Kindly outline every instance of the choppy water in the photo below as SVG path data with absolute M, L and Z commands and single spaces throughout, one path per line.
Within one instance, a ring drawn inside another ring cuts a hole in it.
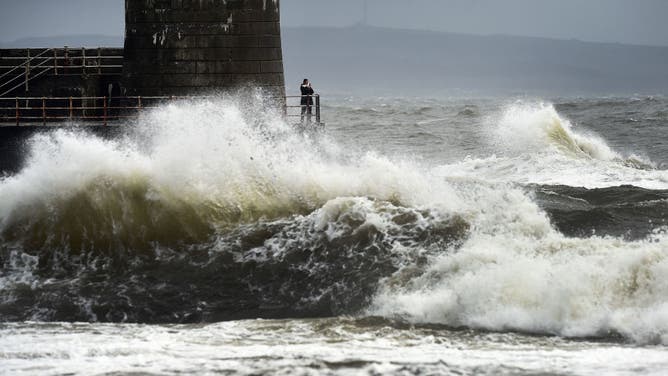
M 172 104 L 147 115 L 128 128 L 128 137 L 109 142 L 79 133 L 60 131 L 30 140 L 32 152 L 23 171 L 0 180 L 0 372 L 8 374 L 172 373 L 309 374 L 501 374 L 664 374 L 668 369 L 668 252 L 666 225 L 668 202 L 668 100 L 661 97 L 630 98 L 520 99 L 406 98 L 332 98 L 325 109 L 327 132 L 302 134 L 272 112 L 254 113 L 241 101 L 230 99 Z

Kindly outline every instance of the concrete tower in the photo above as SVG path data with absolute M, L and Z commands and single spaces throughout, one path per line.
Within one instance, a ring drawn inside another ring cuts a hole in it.
M 279 0 L 126 0 L 126 22 L 125 55 L 123 74 L 123 86 L 127 96 L 190 95 L 202 94 L 245 86 L 262 87 L 272 94 L 280 96 L 285 95 L 280 29 Z

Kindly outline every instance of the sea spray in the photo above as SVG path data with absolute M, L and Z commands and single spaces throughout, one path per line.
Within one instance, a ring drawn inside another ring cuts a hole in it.
M 489 147 L 487 154 L 479 156 L 469 156 L 453 163 L 443 164 L 436 169 L 436 173 L 446 177 L 454 177 L 493 182 L 505 182 L 525 184 L 566 185 L 576 187 L 599 188 L 629 185 L 651 189 L 668 189 L 668 171 L 657 168 L 654 162 L 633 152 L 625 154 L 612 149 L 600 136 L 582 126 L 577 126 L 556 111 L 554 105 L 537 102 L 518 102 L 506 106 L 496 113 L 487 116 L 484 123 L 484 141 Z
M 85 133 L 58 131 L 33 139 L 25 169 L 0 183 L 0 193 L 3 197 L 0 216 L 5 287 L 1 312 L 6 320 L 87 320 L 154 322 L 209 320 L 256 314 L 334 312 L 356 309 L 341 302 L 354 290 L 344 288 L 333 298 L 312 299 L 318 291 L 333 283 L 345 286 L 358 275 L 352 270 L 344 277 L 338 274 L 309 286 L 295 285 L 299 290 L 286 295 L 281 286 L 292 280 L 300 262 L 308 261 L 308 253 L 291 259 L 296 264 L 279 262 L 272 270 L 272 262 L 288 249 L 299 256 L 305 247 L 318 256 L 334 240 L 319 241 L 323 227 L 306 238 L 286 238 L 283 249 L 269 246 L 291 232 L 291 225 L 310 226 L 320 208 L 342 197 L 358 198 L 413 210 L 432 202 L 446 219 L 460 223 L 453 213 L 460 204 L 454 189 L 439 179 L 432 180 L 422 167 L 370 153 L 352 155 L 342 154 L 330 140 L 296 132 L 276 115 L 251 112 L 231 98 L 169 104 L 141 117 L 124 138 L 106 142 Z M 418 235 L 402 234 L 401 228 L 384 237 L 371 236 L 369 247 L 378 248 L 378 260 L 389 258 L 398 238 L 408 241 Z M 356 230 L 364 223 L 355 222 L 347 241 L 336 240 L 333 263 L 346 255 L 345 244 L 363 256 L 358 237 L 374 228 Z M 368 298 L 387 268 L 382 273 L 369 274 L 366 288 L 358 290 Z M 270 262 L 260 266 L 243 256 L 248 252 L 263 253 Z M 289 307 L 294 298 L 315 300 L 310 306 Z M 423 238 L 442 221 L 424 224 Z M 11 275 L 31 275 L 29 286 Z M 19 263 L 25 254 L 37 263 Z M 406 214 L 402 224 L 409 226 L 413 215 Z M 453 238 L 463 237 L 462 230 L 454 230 Z M 279 291 L 270 297 L 264 291 Z M 270 288 L 257 287 L 267 283 Z
M 641 343 L 668 343 L 668 325 L 666 327 L 668 286 L 662 277 L 668 270 L 668 251 L 665 234 L 649 240 L 630 242 L 609 238 L 567 239 L 556 233 L 551 233 L 538 237 L 527 237 L 513 232 L 508 234 L 473 234 L 457 252 L 435 257 L 426 273 L 402 285 L 382 288 L 369 311 L 373 314 L 399 318 L 416 323 L 438 323 L 456 327 L 468 327 L 499 331 L 509 330 L 574 337 L 608 337 L 616 334 Z
M 599 160 L 610 161 L 622 158 L 614 151 L 599 137 L 590 133 L 586 134 L 575 133 L 572 123 L 559 114 L 551 104 L 539 103 L 517 103 L 507 107 L 499 119 L 493 119 L 492 134 L 496 136 L 500 142 L 500 147 L 512 153 L 542 152 L 547 149 L 555 153 L 566 154 L 576 158 L 590 158 Z
M 509 153 L 437 167 L 375 152 L 351 153 L 330 139 L 296 132 L 276 114 L 252 111 L 232 98 L 168 104 L 143 116 L 125 138 L 105 142 L 84 133 L 57 132 L 34 139 L 30 157 L 23 171 L 0 181 L 1 265 L 0 315 L 4 320 L 93 321 L 160 323 L 207 322 L 241 318 L 349 315 L 380 315 L 405 322 L 576 336 L 619 336 L 641 343 L 666 343 L 665 310 L 667 291 L 660 277 L 665 273 L 666 239 L 662 232 L 636 240 L 584 233 L 572 238 L 556 230 L 551 216 L 557 211 L 544 210 L 528 182 L 559 182 L 572 176 L 589 185 L 604 185 L 633 178 L 641 185 L 661 185 L 660 171 L 641 170 L 619 163 L 610 148 L 588 151 L 577 132 L 554 121 L 562 118 L 551 109 L 527 113 L 534 137 L 516 138 L 518 154 Z M 640 197 L 634 204 L 647 205 L 651 200 Z
M 344 155 L 326 140 L 313 141 L 309 136 L 293 131 L 277 116 L 259 115 L 251 118 L 235 101 L 221 99 L 165 106 L 142 118 L 135 133 L 117 141 L 104 141 L 83 133 L 59 131 L 32 139 L 28 164 L 19 174 L 4 179 L 1 184 L 0 222 L 4 231 L 20 238 L 19 232 L 36 222 L 42 227 L 66 214 L 73 217 L 84 215 L 88 221 L 108 221 L 112 226 L 101 226 L 100 232 L 132 231 L 134 213 L 142 216 L 142 226 L 158 234 L 171 231 L 159 228 L 161 212 L 177 210 L 166 216 L 179 217 L 178 210 L 182 208 L 199 222 L 209 222 L 212 228 L 263 218 L 279 218 L 287 215 L 308 213 L 332 198 L 343 196 L 370 196 L 382 199 L 397 199 L 410 205 L 454 193 L 445 185 L 434 191 L 428 177 L 411 163 L 393 161 L 370 152 L 362 155 Z M 76 206 L 85 203 L 78 214 Z M 75 226 L 72 231 L 83 232 Z

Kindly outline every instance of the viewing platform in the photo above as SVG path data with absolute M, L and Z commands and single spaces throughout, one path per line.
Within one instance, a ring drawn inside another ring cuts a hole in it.
M 258 89 L 265 95 L 263 106 L 273 106 L 288 118 L 301 117 L 300 97 L 286 97 L 283 67 L 279 1 L 254 0 L 154 1 L 125 0 L 125 38 L 123 48 L 44 48 L 0 49 L 0 125 L 39 126 L 66 124 L 101 125 L 122 124 L 124 120 L 136 117 L 146 110 L 171 101 L 198 99 L 220 93 L 236 93 Z M 314 113 L 308 119 L 320 124 L 320 96 L 315 96 L 310 110 Z

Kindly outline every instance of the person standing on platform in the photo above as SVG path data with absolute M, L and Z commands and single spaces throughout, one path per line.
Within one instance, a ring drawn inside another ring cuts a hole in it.
M 308 79 L 304 79 L 302 84 L 300 88 L 301 92 L 301 121 L 303 124 L 305 115 L 308 123 L 311 123 L 313 100 L 312 94 L 313 96 L 314 91 Z

